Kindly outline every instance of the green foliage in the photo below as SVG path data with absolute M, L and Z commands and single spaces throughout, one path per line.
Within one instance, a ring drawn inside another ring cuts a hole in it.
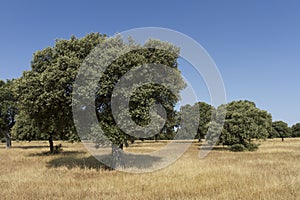
M 23 76 L 15 82 L 14 92 L 18 100 L 18 107 L 20 111 L 14 133 L 15 138 L 29 140 L 38 138 L 43 139 L 55 137 L 65 139 L 78 140 L 79 138 L 75 133 L 72 116 L 71 105 L 72 84 L 76 76 L 77 70 L 84 59 L 89 53 L 100 41 L 104 40 L 105 36 L 92 33 L 81 39 L 77 39 L 73 35 L 70 40 L 57 40 L 54 47 L 49 47 L 41 51 L 36 52 L 31 63 L 32 70 L 23 73 Z
M 17 112 L 16 103 L 16 101 L 14 97 L 11 92 L 11 88 L 13 83 L 13 81 L 8 81 L 5 83 L 4 81 L 0 80 L 0 103 L 1 101 L 0 108 L 0 130 L 3 131 L 10 130 L 14 124 L 15 123 L 15 119 L 14 118 Z
M 255 151 L 257 150 L 259 146 L 258 144 L 250 143 L 246 143 L 245 145 L 241 144 L 234 144 L 230 146 L 229 145 L 229 150 L 232 151 L 236 152 L 249 151 Z
M 11 138 L 10 134 L 11 130 L 15 123 L 15 117 L 17 113 L 16 100 L 14 96 L 12 94 L 11 89 L 14 83 L 14 81 L 9 81 L 5 82 L 1 80 L 0 81 L 0 137 L 2 136 L 6 138 L 7 146 L 8 148 L 11 147 Z
M 231 146 L 236 144 L 240 144 L 249 150 L 256 150 L 251 140 L 254 138 L 259 139 L 263 139 L 267 138 L 271 130 L 271 126 L 272 118 L 270 114 L 263 110 L 258 109 L 253 102 L 247 101 L 233 101 L 226 106 L 227 110 L 226 115 L 225 122 L 222 133 L 220 139 L 220 144 Z
M 160 104 L 166 112 L 166 121 L 160 132 L 154 133 L 150 132 L 141 138 L 148 138 L 152 135 L 156 135 L 155 138 L 171 138 L 174 134 L 174 127 L 178 118 L 174 109 L 175 105 L 179 99 L 178 98 L 179 91 L 185 87 L 185 85 L 178 69 L 177 59 L 179 55 L 179 49 L 171 44 L 154 40 L 150 40 L 142 46 L 137 44 L 132 41 L 128 44 L 124 42 L 121 38 L 116 37 L 100 44 L 97 49 L 90 54 L 86 61 L 90 66 L 103 66 L 97 55 L 101 55 L 103 60 L 114 60 L 104 71 L 94 71 L 93 67 L 89 67 L 87 74 L 101 78 L 97 84 L 97 89 L 95 97 L 96 110 L 99 123 L 107 138 L 115 145 L 121 147 L 128 144 L 128 141 L 132 141 L 136 138 L 140 137 L 138 130 L 130 134 L 130 135 L 118 126 L 113 115 L 111 102 L 113 91 L 115 99 L 119 99 L 130 98 L 129 107 L 130 117 L 128 118 L 124 109 L 121 109 L 119 115 L 123 121 L 122 125 L 128 130 L 132 130 L 130 124 L 126 121 L 132 120 L 138 125 L 142 127 L 146 126 L 153 120 L 160 120 L 163 116 L 163 112 L 159 112 L 151 113 L 151 108 L 156 104 Z M 169 67 L 176 71 L 176 75 L 167 74 L 163 77 L 165 82 L 172 84 L 174 91 L 170 91 L 167 86 L 153 83 L 153 77 L 149 76 L 150 72 L 153 74 L 157 73 L 155 67 L 160 68 L 161 65 Z M 149 70 L 142 71 L 136 76 L 143 77 L 143 80 L 148 80 L 149 84 L 141 86 L 131 93 L 132 81 L 136 77 L 125 77 L 124 75 L 133 70 L 137 70 L 141 66 L 147 66 Z M 118 91 L 114 91 L 116 84 L 122 78 L 129 83 L 122 86 L 122 90 Z M 100 139 L 93 137 L 99 144 L 104 139 L 99 135 Z M 79 91 L 85 90 L 83 85 Z M 102 52 L 105 47 L 107 52 Z M 121 52 L 121 56 L 117 56 Z M 104 74 L 100 77 L 100 73 Z
M 245 145 L 245 148 L 249 151 L 256 151 L 258 149 L 259 145 L 260 144 L 248 143 Z
M 179 127 L 181 135 L 180 138 L 184 139 L 185 138 L 195 138 L 195 137 L 197 133 L 197 129 L 199 122 L 199 111 L 198 113 L 199 108 L 197 104 L 195 104 L 192 106 L 188 104 L 183 106 L 180 109 L 180 118 L 178 122 L 179 122 Z M 184 121 L 182 119 L 189 119 Z
M 16 117 L 16 121 L 17 123 L 13 126 L 12 131 L 12 138 L 16 140 L 26 140 L 30 141 L 35 140 L 44 140 L 49 138 L 45 137 L 46 135 L 39 131 L 38 127 L 36 127 L 34 121 L 33 123 L 33 119 L 31 119 L 29 115 L 28 115 L 23 111 L 21 110 Z
M 137 44 L 132 40 L 127 44 L 119 37 L 112 39 L 107 39 L 106 35 L 92 33 L 80 39 L 73 36 L 68 40 L 57 40 L 53 47 L 49 47 L 35 53 L 31 63 L 31 70 L 23 73 L 22 77 L 17 80 L 4 82 L 0 80 L 0 131 L 6 138 L 11 130 L 13 138 L 20 140 L 51 139 L 58 139 L 75 141 L 79 139 L 74 126 L 71 103 L 74 83 L 79 67 L 83 64 L 102 66 L 98 58 L 99 53 L 106 60 L 114 59 L 105 71 L 95 71 L 91 68 L 86 72 L 98 77 L 96 88 L 94 105 L 99 123 L 107 138 L 115 145 L 121 147 L 135 141 L 137 137 L 128 134 L 119 128 L 112 113 L 111 101 L 114 88 L 118 82 L 124 75 L 140 66 L 150 67 L 153 72 L 157 66 L 164 65 L 174 69 L 177 73 L 163 77 L 165 82 L 172 85 L 173 91 L 169 90 L 167 86 L 151 83 L 138 87 L 131 95 L 129 85 L 125 85 L 122 91 L 114 94 L 115 98 L 121 99 L 125 97 L 130 97 L 129 107 L 130 119 L 140 126 L 146 126 L 153 120 L 159 121 L 166 116 L 166 121 L 160 132 L 155 133 L 151 138 L 156 139 L 172 139 L 175 134 L 174 127 L 183 129 L 181 138 L 195 137 L 200 140 L 204 138 L 211 144 L 218 142 L 218 144 L 228 145 L 232 151 L 256 150 L 259 146 L 252 143 L 252 139 L 261 139 L 277 137 L 283 138 L 292 136 L 300 137 L 300 122 L 289 128 L 285 122 L 280 121 L 272 122 L 272 118 L 269 113 L 256 107 L 255 103 L 248 101 L 234 101 L 215 109 L 211 105 L 201 102 L 181 107 L 180 112 L 176 112 L 174 108 L 179 99 L 179 92 L 186 86 L 178 69 L 177 59 L 179 55 L 179 48 L 171 44 L 155 40 L 150 40 L 143 45 Z M 92 131 L 96 144 L 101 144 L 105 139 L 97 133 L 97 128 L 92 127 Z M 152 112 L 153 106 L 159 104 L 164 108 L 165 112 Z M 145 71 L 140 75 L 150 82 L 152 77 L 147 76 L 149 72 Z M 223 116 L 226 119 L 220 138 L 217 133 L 221 129 Z M 188 118 L 184 125 L 179 123 L 181 118 Z M 102 48 L 110 49 L 105 53 L 101 52 Z M 100 50 L 92 51 L 97 45 Z M 120 57 L 118 52 L 125 52 Z M 135 77 L 127 77 L 128 81 Z M 126 114 L 121 112 L 121 117 Z M 148 64 L 153 62 L 153 66 Z M 19 111 L 17 116 L 17 107 Z
M 132 40 L 128 43 L 124 43 L 122 39 L 118 37 L 109 41 L 105 35 L 96 34 L 92 33 L 81 39 L 72 36 L 70 40 L 57 40 L 55 46 L 46 48 L 34 54 L 31 65 L 32 70 L 23 73 L 22 77 L 16 81 L 13 90 L 18 100 L 18 107 L 20 111 L 17 122 L 13 129 L 13 137 L 20 140 L 49 139 L 50 145 L 53 139 L 59 139 L 78 140 L 79 138 L 74 127 L 71 104 L 72 100 L 73 84 L 77 75 L 77 71 L 83 62 L 91 64 L 98 64 L 97 50 L 91 51 L 97 46 L 111 49 L 109 53 L 100 55 L 107 59 L 119 57 L 114 60 L 101 77 L 99 73 L 89 69 L 94 76 L 98 76 L 99 81 L 97 85 L 97 91 L 95 95 L 95 102 L 97 115 L 100 125 L 111 142 L 119 146 L 128 145 L 128 141 L 134 142 L 134 137 L 123 132 L 116 124 L 112 115 L 111 102 L 112 93 L 115 86 L 121 77 L 128 72 L 136 67 L 150 63 L 157 65 L 161 64 L 177 70 L 177 76 L 164 76 L 166 80 L 172 81 L 175 95 L 165 87 L 157 84 L 148 84 L 137 89 L 130 98 L 130 111 L 131 117 L 135 123 L 141 126 L 149 124 L 151 115 L 149 113 L 152 106 L 157 103 L 161 104 L 166 111 L 167 116 L 167 120 L 161 132 L 157 133 L 161 138 L 170 138 L 175 134 L 174 129 L 178 116 L 173 108 L 178 100 L 179 91 L 185 86 L 178 69 L 177 59 L 179 55 L 179 48 L 167 43 L 154 40 L 150 40 L 141 47 Z M 139 48 L 118 57 L 117 53 L 121 50 L 125 51 L 135 48 Z M 127 91 L 117 94 L 121 98 L 125 95 L 131 95 Z M 102 139 L 96 137 L 96 143 L 101 143 Z M 157 114 L 153 117 L 161 118 L 160 114 Z M 97 135 L 97 128 L 93 133 Z M 85 59 L 90 55 L 86 61 Z M 76 99 L 74 103 L 76 106 Z M 86 125 L 88 128 L 88 121 Z
M 188 105 L 182 106 L 180 112 L 181 119 L 182 118 L 186 118 L 190 119 L 184 123 L 186 123 L 183 127 L 183 124 L 180 124 L 180 127 L 186 129 L 182 131 L 182 133 L 188 135 L 188 134 L 192 134 L 189 138 L 195 137 L 196 138 L 200 141 L 205 138 L 207 131 L 212 119 L 212 116 L 214 109 L 212 106 L 204 102 L 198 102 L 193 105 L 194 106 Z M 198 127 L 196 133 L 193 129 L 193 127 Z
M 291 137 L 291 130 L 288 126 L 288 124 L 282 121 L 276 121 L 272 123 L 272 136 L 283 138 L 282 139 L 283 142 L 284 138 Z
M 300 123 L 297 123 L 291 127 L 291 136 L 294 137 L 300 137 Z
M 246 151 L 246 147 L 242 144 L 234 144 L 230 146 L 229 149 L 230 151 L 239 152 Z
M 208 130 L 209 124 L 212 120 L 212 115 L 214 111 L 214 107 L 204 102 L 198 102 L 199 110 L 199 115 L 200 113 L 198 127 L 196 138 L 198 138 L 199 141 L 201 141 L 201 139 L 204 139 Z
M 215 145 L 221 144 L 220 137 L 221 132 L 222 132 L 226 114 L 226 105 L 220 105 L 217 109 L 213 108 L 212 113 L 211 121 L 208 124 L 209 129 L 208 129 L 206 137 L 206 140 L 209 145 L 212 145 L 217 144 Z

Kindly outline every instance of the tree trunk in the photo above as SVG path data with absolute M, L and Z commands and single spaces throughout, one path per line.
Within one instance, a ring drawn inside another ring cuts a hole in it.
M 50 134 L 48 141 L 49 141 L 50 149 L 50 153 L 54 153 L 54 149 L 53 140 L 52 134 Z
M 284 137 L 280 138 L 282 139 L 282 142 L 284 142 Z
M 6 148 L 11 148 L 12 146 L 11 141 L 11 137 L 9 133 L 10 132 L 6 132 L 5 134 L 6 142 Z
M 198 135 L 199 133 L 198 138 L 198 142 L 201 143 L 202 141 L 201 137 L 201 133 L 199 131 Z
M 158 134 L 156 135 L 154 135 L 155 142 L 158 142 Z
M 123 144 L 122 144 L 118 146 L 114 144 L 112 144 L 112 168 L 115 169 L 120 168 L 124 168 L 125 166 L 124 157 Z

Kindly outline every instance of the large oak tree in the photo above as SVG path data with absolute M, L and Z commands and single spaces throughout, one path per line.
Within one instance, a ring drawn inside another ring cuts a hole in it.
M 179 55 L 179 49 L 173 45 L 168 43 L 156 40 L 150 40 L 142 45 L 138 44 L 131 40 L 128 44 L 119 37 L 104 40 L 87 58 L 83 64 L 85 67 L 86 71 L 78 76 L 83 80 L 99 80 L 91 86 L 89 81 L 82 85 L 80 81 L 76 88 L 74 106 L 79 111 L 83 106 L 82 112 L 88 112 L 94 109 L 96 110 L 98 120 L 106 138 L 108 138 L 112 145 L 114 162 L 113 167 L 121 163 L 121 159 L 123 152 L 123 145 L 128 146 L 128 141 L 132 141 L 137 138 L 148 138 L 157 135 L 172 135 L 178 118 L 174 109 L 175 105 L 179 99 L 179 92 L 186 86 L 178 69 L 177 59 Z M 132 122 L 139 127 L 146 127 L 155 120 L 159 121 L 165 117 L 164 124 L 160 130 L 148 130 L 145 134 L 141 129 L 136 129 Z M 95 93 L 95 97 L 89 104 L 82 106 L 80 102 L 84 102 L 85 95 L 88 100 L 89 92 L 84 93 L 92 87 L 96 87 Z M 105 143 L 103 135 L 97 133 L 92 131 L 92 139 L 99 146 Z M 112 97 L 118 101 L 114 103 L 115 108 L 119 106 L 118 121 L 113 113 Z M 129 116 L 126 112 L 126 108 L 122 108 L 122 102 L 129 98 Z M 153 113 L 151 110 L 157 104 L 161 105 L 162 110 Z M 125 83 L 116 92 L 115 88 L 121 79 Z M 165 67 L 173 70 L 174 73 L 161 73 Z M 85 122 L 79 125 L 83 127 L 92 120 L 80 119 Z M 104 64 L 108 59 L 112 61 L 108 66 Z M 140 85 L 133 91 L 132 90 L 132 85 Z M 161 80 L 165 85 L 159 83 Z M 147 83 L 141 85 L 138 83 Z
M 58 39 L 54 47 L 49 47 L 35 53 L 31 65 L 32 70 L 24 72 L 22 77 L 16 81 L 14 91 L 18 99 L 18 107 L 20 111 L 15 129 L 15 134 L 18 138 L 23 139 L 41 138 L 49 140 L 50 148 L 50 153 L 54 152 L 53 138 L 68 139 L 79 139 L 74 128 L 72 115 L 71 104 L 72 85 L 75 79 L 77 70 L 84 59 L 96 45 L 98 45 L 107 36 L 93 33 L 79 39 L 73 36 L 70 40 Z

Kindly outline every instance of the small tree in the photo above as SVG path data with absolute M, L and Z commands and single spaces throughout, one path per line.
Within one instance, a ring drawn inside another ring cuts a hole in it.
M 291 136 L 294 137 L 300 137 L 300 123 L 297 123 L 291 127 Z
M 284 138 L 290 137 L 291 135 L 291 130 L 288 126 L 288 124 L 282 121 L 276 121 L 272 123 L 272 135 L 279 137 L 284 141 Z
M 15 123 L 15 115 L 17 114 L 16 101 L 16 100 L 12 94 L 11 89 L 13 82 L 14 81 L 8 81 L 5 83 L 4 81 L 0 80 L 0 134 L 4 136 L 6 139 L 6 146 L 7 148 L 11 148 L 11 133 L 10 135 L 11 130 Z
M 238 144 L 243 145 L 246 149 L 250 150 L 255 149 L 254 144 L 252 144 L 252 139 L 255 138 L 259 139 L 263 139 L 267 138 L 271 129 L 271 125 L 272 119 L 270 114 L 263 110 L 258 109 L 253 102 L 247 101 L 233 101 L 226 106 L 227 110 L 224 127 L 220 139 L 220 143 L 224 145 L 228 145 L 230 146 Z
M 180 115 L 182 116 L 186 116 L 189 120 L 184 123 L 190 123 L 189 125 L 185 125 L 185 129 L 190 129 L 187 127 L 191 127 L 198 126 L 197 131 L 193 137 L 195 137 L 200 143 L 202 139 L 204 139 L 208 130 L 209 125 L 212 119 L 212 115 L 214 108 L 210 105 L 204 102 L 196 102 L 193 106 L 189 105 L 182 106 L 180 111 Z M 184 130 L 183 132 L 186 134 L 192 134 L 187 132 L 191 131 L 195 131 L 193 130 Z
M 212 115 L 214 111 L 214 107 L 204 102 L 198 102 L 199 110 L 199 114 L 200 114 L 199 118 L 199 122 L 197 134 L 196 138 L 197 138 L 200 143 L 202 139 L 204 139 L 208 130 L 209 124 L 212 120 Z
M 199 108 L 197 103 L 192 106 L 188 104 L 180 107 L 180 113 L 179 128 L 181 131 L 181 138 L 195 138 L 197 133 L 197 128 L 199 124 Z M 182 121 L 181 119 L 190 119 L 188 120 Z

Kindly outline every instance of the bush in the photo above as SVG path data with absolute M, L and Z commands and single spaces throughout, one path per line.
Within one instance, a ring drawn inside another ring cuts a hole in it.
M 258 144 L 248 143 L 244 145 L 242 144 L 235 144 L 229 147 L 230 152 L 231 151 L 238 152 L 247 151 L 245 150 L 250 151 L 255 151 L 257 150 L 259 145 Z
M 256 151 L 257 150 L 259 145 L 257 144 L 249 143 L 244 147 L 249 151 Z
M 246 147 L 244 145 L 240 144 L 235 144 L 231 146 L 230 145 L 229 150 L 232 151 L 237 152 L 241 152 L 246 150 Z

